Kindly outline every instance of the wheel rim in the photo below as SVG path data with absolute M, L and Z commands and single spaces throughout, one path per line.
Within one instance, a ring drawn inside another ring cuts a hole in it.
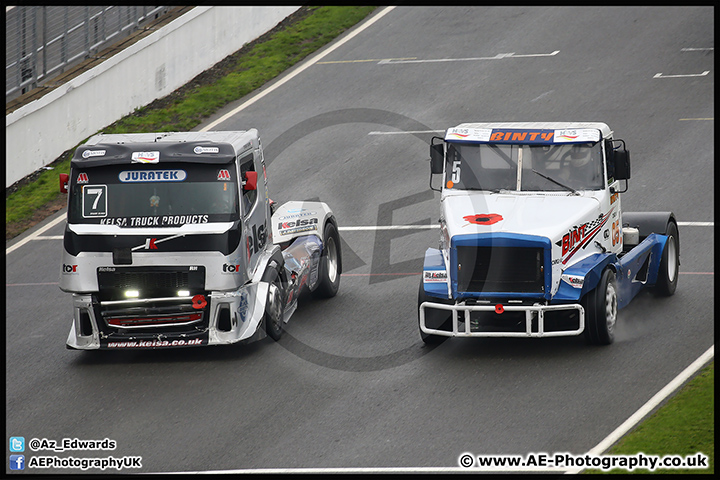
M 616 292 L 615 287 L 612 283 L 608 283 L 605 294 L 605 317 L 607 329 L 609 333 L 613 332 L 617 317 L 617 296 Z
M 282 321 L 281 314 L 281 307 L 280 290 L 274 283 L 269 286 L 268 312 L 270 317 L 269 321 L 270 320 L 274 328 L 278 330 L 281 325 Z
M 331 237 L 326 240 L 326 257 L 327 271 L 329 280 L 333 283 L 336 281 L 337 275 L 337 250 L 336 245 L 334 239 Z
M 677 274 L 677 246 L 674 237 L 670 236 L 667 241 L 666 245 L 667 251 L 667 270 L 668 280 L 673 283 Z

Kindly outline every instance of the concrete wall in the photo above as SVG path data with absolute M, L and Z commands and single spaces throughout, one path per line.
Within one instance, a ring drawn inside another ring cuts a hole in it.
M 200 73 L 271 29 L 300 7 L 242 7 L 197 7 L 92 69 L 76 77 L 67 83 L 6 116 L 6 187 L 57 159 L 65 151 L 136 109 L 173 92 Z

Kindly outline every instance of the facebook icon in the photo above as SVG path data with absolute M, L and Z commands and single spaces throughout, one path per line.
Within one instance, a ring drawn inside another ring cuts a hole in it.
M 24 455 L 10 455 L 10 469 L 13 470 L 24 470 L 25 464 L 25 459 Z

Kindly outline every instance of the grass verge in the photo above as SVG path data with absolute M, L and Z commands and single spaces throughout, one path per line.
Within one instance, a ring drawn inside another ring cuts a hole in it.
M 608 455 L 634 455 L 641 452 L 646 455 L 691 457 L 700 452 L 708 457 L 708 468 L 666 469 L 656 468 L 652 473 L 696 474 L 714 474 L 714 361 L 706 367 L 663 406 L 610 449 Z M 614 469 L 606 473 L 629 473 L 624 469 Z M 651 473 L 648 469 L 635 469 L 631 473 Z M 601 473 L 600 470 L 588 470 L 584 473 Z
M 249 94 L 328 43 L 371 13 L 377 6 L 344 7 L 340 6 L 304 6 L 272 30 L 204 72 L 173 93 L 137 110 L 102 130 L 106 133 L 177 131 L 190 131 L 221 108 Z M 74 148 L 62 155 L 47 167 L 36 172 L 6 190 L 6 240 L 14 237 L 65 206 L 66 197 L 59 193 L 58 173 L 68 173 Z

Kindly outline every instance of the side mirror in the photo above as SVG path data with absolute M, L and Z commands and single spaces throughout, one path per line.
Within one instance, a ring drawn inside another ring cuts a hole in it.
M 69 174 L 67 174 L 61 173 L 60 175 L 59 173 L 60 192 L 63 193 L 68 193 L 68 189 L 67 191 L 69 180 Z
M 627 180 L 631 177 L 630 156 L 629 151 L 625 149 L 619 149 L 614 151 L 615 175 L 615 180 Z
M 257 190 L 257 183 L 258 173 L 254 171 L 248 171 L 244 173 L 245 177 L 243 184 L 243 190 L 248 191 Z
M 430 150 L 431 174 L 443 174 L 444 152 L 444 146 L 441 142 L 440 144 L 434 144 L 430 146 Z

